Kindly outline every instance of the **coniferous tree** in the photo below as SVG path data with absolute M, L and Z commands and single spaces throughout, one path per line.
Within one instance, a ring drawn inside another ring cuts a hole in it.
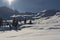
M 15 26 L 15 23 L 16 19 L 14 17 L 12 24 L 12 26 Z
M 15 28 L 18 29 L 18 18 L 15 23 Z
M 32 20 L 30 20 L 29 24 L 32 24 Z
M 17 21 L 14 17 L 12 25 L 16 30 L 18 27 L 18 19 Z
M 10 31 L 12 28 L 11 23 L 9 23 Z
M 26 19 L 24 19 L 24 24 L 26 24 Z
M 3 24 L 3 20 L 4 19 L 0 18 L 0 28 Z

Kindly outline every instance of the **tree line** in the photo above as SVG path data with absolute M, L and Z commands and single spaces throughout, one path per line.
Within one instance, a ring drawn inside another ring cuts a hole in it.
M 12 27 L 16 29 L 14 30 L 19 30 L 17 29 L 21 26 L 18 25 L 22 25 L 18 23 L 22 21 L 23 20 L 19 20 L 15 18 L 13 18 L 12 23 L 8 23 L 5 25 L 9 25 L 9 29 L 12 30 Z M 0 18 L 0 29 L 2 27 L 4 22 L 3 23 L 3 18 Z M 24 24 L 27 24 L 27 20 L 25 18 L 24 20 Z M 32 24 L 32 20 L 31 21 L 30 19 L 29 24 Z M 21 29 L 22 28 L 18 29 L 21 30 Z

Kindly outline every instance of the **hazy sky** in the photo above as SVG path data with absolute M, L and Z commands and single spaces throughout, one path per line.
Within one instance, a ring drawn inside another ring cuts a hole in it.
M 33 12 L 38 12 L 44 9 L 60 9 L 60 0 L 14 0 L 14 2 L 10 5 L 10 7 L 7 2 L 3 2 L 7 0 L 0 0 L 0 6 L 9 6 L 9 7 L 15 9 L 16 9 L 21 12 L 26 12 L 24 11 Z

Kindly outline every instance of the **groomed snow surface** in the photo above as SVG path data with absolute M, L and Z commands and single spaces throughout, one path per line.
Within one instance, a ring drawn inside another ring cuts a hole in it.
M 6 32 L 0 31 L 0 40 L 60 40 L 60 17 L 59 17 L 55 15 L 56 16 L 53 16 L 48 19 L 42 18 L 38 20 L 35 20 L 33 23 L 35 24 L 27 25 L 29 24 L 23 25 L 21 25 L 26 27 L 27 26 L 33 26 L 31 27 L 22 29 L 22 30 L 17 31 L 11 30 L 13 31 L 4 31 Z

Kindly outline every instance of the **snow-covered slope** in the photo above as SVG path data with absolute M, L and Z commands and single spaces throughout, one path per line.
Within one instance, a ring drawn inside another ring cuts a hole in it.
M 0 35 L 0 40 L 60 40 L 60 30 L 40 30 L 28 29 L 24 29 L 21 31 L 17 31 L 19 32 L 13 31 L 1 32 Z
M 49 19 L 46 19 L 46 18 L 41 18 L 41 19 L 33 21 L 34 24 L 29 25 L 27 24 L 22 26 L 23 27 L 23 26 L 33 26 L 29 28 L 22 29 L 21 31 L 14 31 L 13 29 L 12 31 L 0 32 L 0 40 L 60 40 L 60 17 L 57 14 L 59 13 L 56 13 L 56 15 L 52 16 Z M 59 12 L 60 13 L 60 12 Z
M 58 13 L 56 13 L 56 15 L 52 16 L 49 19 L 46 19 L 46 17 L 45 18 L 41 18 L 41 19 L 35 21 L 39 27 L 43 27 L 43 28 L 45 27 L 46 29 L 51 27 L 57 27 L 60 28 L 59 26 L 60 26 L 60 17 L 59 17 L 60 15 L 57 15 Z M 46 28 L 46 27 L 48 27 Z M 60 13 L 60 12 L 59 12 Z

